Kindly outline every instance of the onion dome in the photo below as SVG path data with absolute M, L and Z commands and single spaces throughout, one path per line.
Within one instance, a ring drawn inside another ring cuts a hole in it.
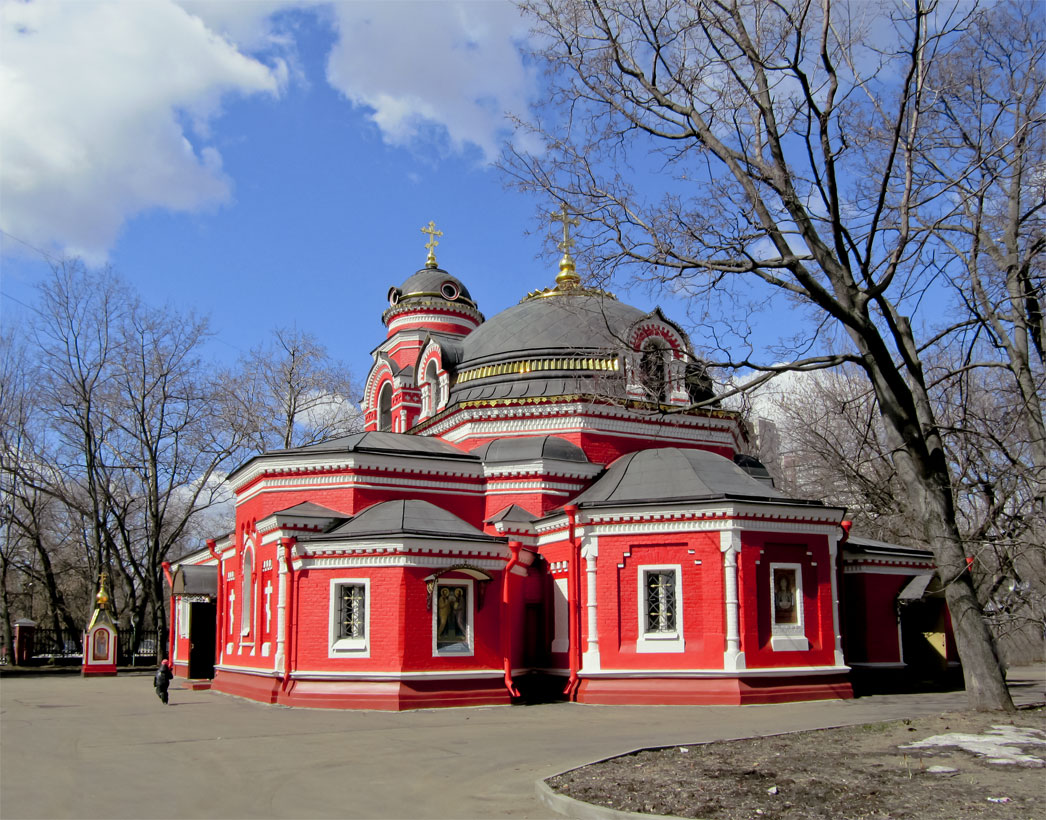
M 436 237 L 443 235 L 430 220 L 429 226 L 420 229 L 431 237 L 427 244 L 428 254 L 425 266 L 406 279 L 400 287 L 391 287 L 388 293 L 389 307 L 383 314 L 382 318 L 391 335 L 397 331 L 424 329 L 455 335 L 464 335 L 483 322 L 484 318 L 468 290 L 461 281 L 438 266 L 435 255 Z

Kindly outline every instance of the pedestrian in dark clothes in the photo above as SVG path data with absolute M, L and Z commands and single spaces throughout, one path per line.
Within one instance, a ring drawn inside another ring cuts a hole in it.
M 158 669 L 154 678 L 154 687 L 158 696 L 166 706 L 169 698 L 168 691 L 173 674 L 172 668 L 169 660 L 163 659 Z

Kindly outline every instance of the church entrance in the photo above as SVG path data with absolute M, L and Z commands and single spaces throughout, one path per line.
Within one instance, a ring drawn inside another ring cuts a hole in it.
M 216 603 L 212 602 L 190 602 L 188 677 L 192 679 L 213 679 L 214 673 L 216 616 Z

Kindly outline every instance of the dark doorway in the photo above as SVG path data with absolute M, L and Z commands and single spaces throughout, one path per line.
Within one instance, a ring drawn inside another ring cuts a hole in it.
M 190 647 L 189 652 L 188 675 L 189 679 L 212 679 L 214 675 L 216 614 L 216 605 L 212 602 L 191 602 L 190 607 L 189 633 Z

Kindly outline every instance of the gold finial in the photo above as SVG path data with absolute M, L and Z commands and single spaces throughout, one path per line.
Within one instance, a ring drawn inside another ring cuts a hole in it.
M 569 230 L 570 226 L 579 227 L 579 219 L 571 218 L 565 203 L 561 203 L 560 211 L 553 215 L 553 221 L 562 223 L 563 238 L 556 246 L 565 253 L 559 263 L 559 273 L 556 278 L 557 289 L 564 290 L 576 287 L 580 284 L 580 279 L 575 269 L 575 264 L 570 252 L 575 243 L 570 234 Z
M 96 601 L 98 609 L 109 609 L 110 603 L 110 597 L 107 590 L 108 574 L 103 571 L 100 575 L 100 584 L 99 591 L 96 596 Z
M 428 254 L 426 264 L 426 268 L 436 268 L 438 267 L 434 251 L 435 247 L 439 244 L 435 236 L 443 237 L 443 232 L 436 229 L 434 221 L 430 220 L 427 227 L 422 227 L 420 231 L 429 235 L 429 240 L 425 246 L 428 250 Z

